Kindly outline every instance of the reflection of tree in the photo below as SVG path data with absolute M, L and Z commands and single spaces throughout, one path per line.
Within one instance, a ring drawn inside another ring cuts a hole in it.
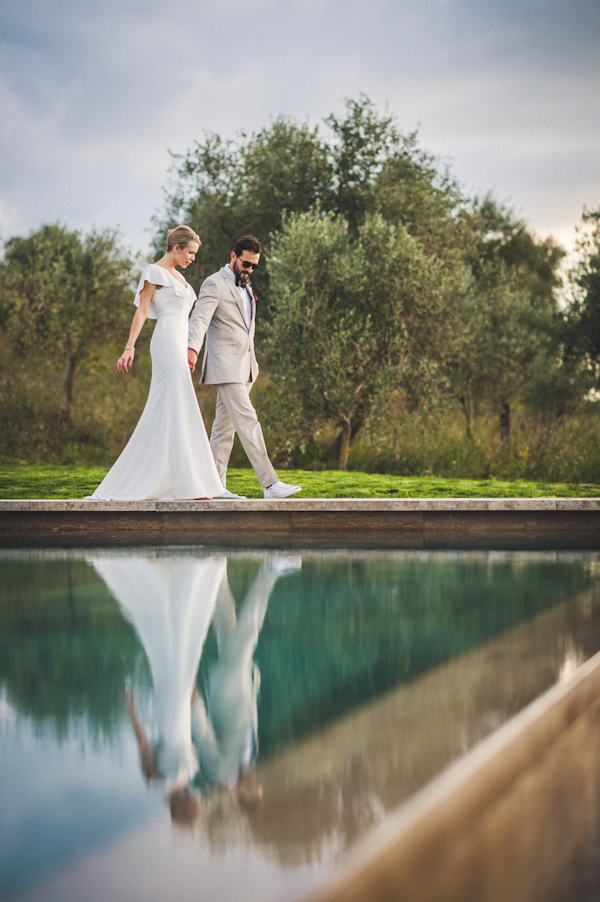
M 9 702 L 22 712 L 50 725 L 59 738 L 68 735 L 71 718 L 85 716 L 91 736 L 108 738 L 121 717 L 118 701 L 118 687 L 129 678 L 139 657 L 139 646 L 133 630 L 125 623 L 113 598 L 88 564 L 75 558 L 17 556 L 1 561 L 0 598 L 0 683 L 5 685 Z
M 401 686 L 258 766 L 257 775 L 264 790 L 262 807 L 243 818 L 235 806 L 222 797 L 206 799 L 203 821 L 214 847 L 222 849 L 233 843 L 252 843 L 269 851 L 285 866 L 297 866 L 307 862 L 323 862 L 351 845 L 361 835 L 464 752 L 538 696 L 559 678 L 564 658 L 564 644 L 579 650 L 586 641 L 597 649 L 600 643 L 600 594 L 595 587 L 573 600 L 550 607 L 538 616 L 500 634 L 489 643 L 456 657 L 405 686 Z M 310 569 L 310 560 L 304 559 L 305 568 Z
M 364 553 L 347 558 L 313 554 L 306 559 L 302 575 L 274 587 L 272 606 L 255 655 L 262 677 L 259 711 L 262 758 L 269 757 L 368 699 L 468 649 L 553 604 L 560 595 L 573 595 L 590 585 L 591 577 L 584 561 L 540 561 L 526 564 L 510 559 L 491 562 L 484 557 L 404 558 Z M 18 710 L 51 723 L 59 736 L 66 734 L 70 717 L 85 715 L 91 734 L 108 736 L 123 716 L 118 693 L 123 682 L 148 682 L 146 661 L 132 627 L 125 621 L 105 585 L 85 561 L 41 553 L 34 556 L 5 556 L 1 563 L 0 596 L 0 679 L 9 700 Z M 234 597 L 242 598 L 262 564 L 250 555 L 229 555 L 228 578 Z M 216 657 L 214 638 L 209 634 L 206 650 Z
M 257 716 L 260 727 L 261 761 L 250 769 L 262 791 L 262 804 L 242 810 L 234 792 L 216 789 L 203 798 L 203 822 L 213 849 L 248 841 L 263 848 L 284 864 L 318 860 L 350 843 L 387 810 L 557 678 L 567 650 L 596 652 L 600 627 L 598 600 L 589 592 L 589 611 L 555 602 L 593 586 L 595 576 L 586 561 L 574 556 L 533 558 L 490 554 L 304 553 L 302 572 L 274 584 L 266 572 L 269 555 L 228 552 L 227 583 L 222 583 L 219 610 L 207 637 L 198 689 L 216 691 L 211 671 L 227 658 L 224 641 L 228 623 L 243 624 L 253 583 L 270 593 L 268 618 L 259 603 L 252 628 L 261 630 L 246 647 L 245 666 L 256 661 L 262 674 Z M 3 559 L 0 583 L 0 676 L 11 703 L 38 718 L 50 717 L 60 736 L 72 715 L 86 713 L 96 729 L 108 731 L 122 715 L 118 688 L 128 676 L 140 697 L 149 678 L 141 645 L 92 569 L 81 561 L 52 559 L 40 554 L 40 561 Z M 531 646 L 520 646 L 512 627 L 547 609 L 532 625 Z M 419 719 L 423 712 L 441 728 L 435 745 Z M 204 549 L 177 549 L 182 560 L 207 558 Z M 496 636 L 494 666 L 490 666 L 490 649 L 474 650 Z M 168 563 L 175 549 L 158 549 L 149 554 Z M 541 669 L 535 644 L 548 650 Z M 140 723 L 148 717 L 148 706 L 140 703 Z M 252 700 L 257 683 L 251 679 Z
M 513 559 L 440 555 L 439 559 L 415 556 L 400 560 L 392 555 L 357 554 L 350 557 L 305 557 L 302 579 L 290 582 L 278 604 L 273 606 L 256 655 L 263 677 L 259 712 L 264 731 L 262 746 L 263 757 L 271 755 L 371 699 L 475 647 L 525 619 L 590 586 L 591 580 L 586 562 L 548 559 L 528 563 Z

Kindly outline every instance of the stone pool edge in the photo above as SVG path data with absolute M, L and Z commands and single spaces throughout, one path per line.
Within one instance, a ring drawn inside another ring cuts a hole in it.
M 429 783 L 349 851 L 304 902 L 391 902 L 401 898 L 409 902 L 462 902 L 466 899 L 496 902 L 557 898 L 576 872 L 583 847 L 598 839 L 600 807 L 600 782 L 597 775 L 600 750 L 600 652 L 579 667 L 569 680 L 555 685 Z
M 0 548 L 32 544 L 46 546 L 165 544 L 196 544 L 243 545 L 247 547 L 374 546 L 405 548 L 469 548 L 488 547 L 512 549 L 546 548 L 587 550 L 600 548 L 600 498 L 483 498 L 323 499 L 297 498 L 269 502 L 261 499 L 154 502 L 95 502 L 78 499 L 20 499 L 0 501 Z

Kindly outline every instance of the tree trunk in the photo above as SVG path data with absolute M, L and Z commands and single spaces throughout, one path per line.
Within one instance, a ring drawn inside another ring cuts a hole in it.
M 71 412 L 74 376 L 79 356 L 75 353 L 71 353 L 68 358 L 63 387 L 61 406 L 59 414 L 59 421 L 63 424 L 68 424 L 71 420 Z
M 501 407 L 500 418 L 500 435 L 502 442 L 507 443 L 510 439 L 510 432 L 511 428 L 510 419 L 510 403 L 504 402 Z
M 466 435 L 468 439 L 472 439 L 473 415 L 473 407 L 470 390 L 467 392 L 459 397 L 459 398 L 465 418 L 466 430 Z
M 346 471 L 350 451 L 351 441 L 351 427 L 350 423 L 344 423 L 341 432 L 341 438 L 338 462 L 338 469 Z

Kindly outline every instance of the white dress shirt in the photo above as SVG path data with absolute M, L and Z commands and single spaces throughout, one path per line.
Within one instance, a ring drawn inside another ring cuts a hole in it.
M 252 297 L 249 290 L 246 286 L 238 285 L 236 283 L 236 276 L 229 265 L 225 265 L 224 270 L 228 276 L 234 282 L 242 300 L 245 313 L 246 325 L 250 328 L 252 317 Z

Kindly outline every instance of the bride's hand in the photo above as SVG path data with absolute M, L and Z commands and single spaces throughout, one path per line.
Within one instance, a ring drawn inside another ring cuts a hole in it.
M 133 363 L 135 352 L 135 348 L 126 348 L 116 364 L 117 372 L 122 373 L 126 373 Z

